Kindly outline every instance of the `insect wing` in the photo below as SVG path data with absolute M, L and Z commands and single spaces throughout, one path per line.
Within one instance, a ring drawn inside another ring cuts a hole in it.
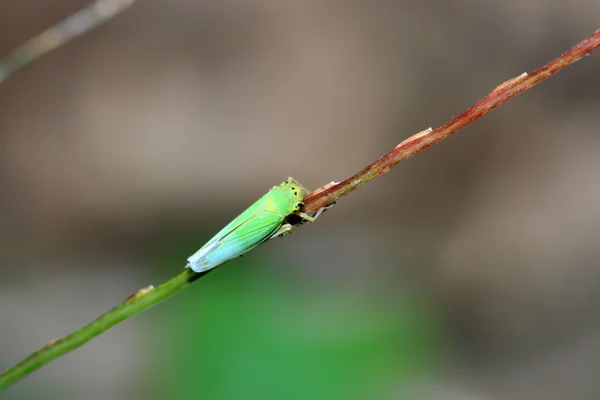
M 250 219 L 254 217 L 254 215 L 264 209 L 267 199 L 269 196 L 270 192 L 268 192 L 259 199 L 218 232 L 214 236 L 213 238 L 208 241 L 198 253 L 205 248 L 210 248 L 214 247 L 213 242 L 219 241 L 236 230 Z
M 230 254 L 232 259 L 250 250 L 269 238 L 281 225 L 283 221 L 283 217 L 276 213 L 265 211 L 260 211 L 245 222 L 220 241 L 220 245 L 217 251 L 226 254 Z
M 268 238 L 280 227 L 283 221 L 283 217 L 275 213 L 262 210 L 258 210 L 253 214 L 249 216 L 246 215 L 246 220 L 240 222 L 235 226 L 231 224 L 227 226 L 228 230 L 223 229 L 212 239 L 195 254 L 188 259 L 193 270 L 199 272 L 208 270 L 224 263 L 245 253 L 255 247 Z

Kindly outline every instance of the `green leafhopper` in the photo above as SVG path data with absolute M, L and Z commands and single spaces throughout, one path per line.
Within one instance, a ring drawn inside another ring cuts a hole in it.
M 312 217 L 299 211 L 303 200 L 308 191 L 293 178 L 288 178 L 288 180 L 274 187 L 232 221 L 220 231 L 192 256 L 188 258 L 188 266 L 196 272 L 203 272 L 218 266 L 249 251 L 268 239 L 290 232 L 293 227 L 286 222 L 286 217 L 292 214 L 297 215 L 305 220 L 312 222 L 321 212 Z

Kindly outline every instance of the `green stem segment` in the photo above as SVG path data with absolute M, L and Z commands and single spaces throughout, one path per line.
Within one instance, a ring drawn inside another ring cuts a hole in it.
M 122 303 L 82 328 L 59 339 L 53 340 L 17 364 L 0 374 L 0 389 L 6 388 L 53 360 L 77 348 L 117 324 L 159 303 L 190 285 L 196 279 L 203 275 L 194 272 L 187 267 L 183 272 L 156 288 L 151 288 L 142 289 L 132 295 Z

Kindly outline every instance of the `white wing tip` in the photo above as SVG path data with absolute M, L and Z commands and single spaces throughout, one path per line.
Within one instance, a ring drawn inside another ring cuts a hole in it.
M 202 272 L 212 268 L 214 266 L 209 266 L 205 261 L 207 255 L 208 255 L 216 248 L 221 244 L 218 240 L 207 246 L 207 245 L 204 246 L 194 254 L 187 259 L 188 265 L 193 271 L 198 272 Z

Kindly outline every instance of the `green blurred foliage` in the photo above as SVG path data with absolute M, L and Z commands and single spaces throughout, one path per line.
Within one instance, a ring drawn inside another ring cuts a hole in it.
M 274 278 L 270 268 L 249 263 L 251 257 L 244 257 L 203 278 L 183 294 L 168 302 L 169 321 L 160 332 L 160 351 L 153 354 L 155 366 L 153 372 L 157 398 L 262 399 L 359 399 L 378 397 L 385 392 L 396 391 L 426 373 L 439 357 L 444 347 L 438 316 L 424 300 L 407 296 L 391 299 L 379 295 L 340 290 L 325 293 L 298 286 L 290 287 L 289 280 Z

